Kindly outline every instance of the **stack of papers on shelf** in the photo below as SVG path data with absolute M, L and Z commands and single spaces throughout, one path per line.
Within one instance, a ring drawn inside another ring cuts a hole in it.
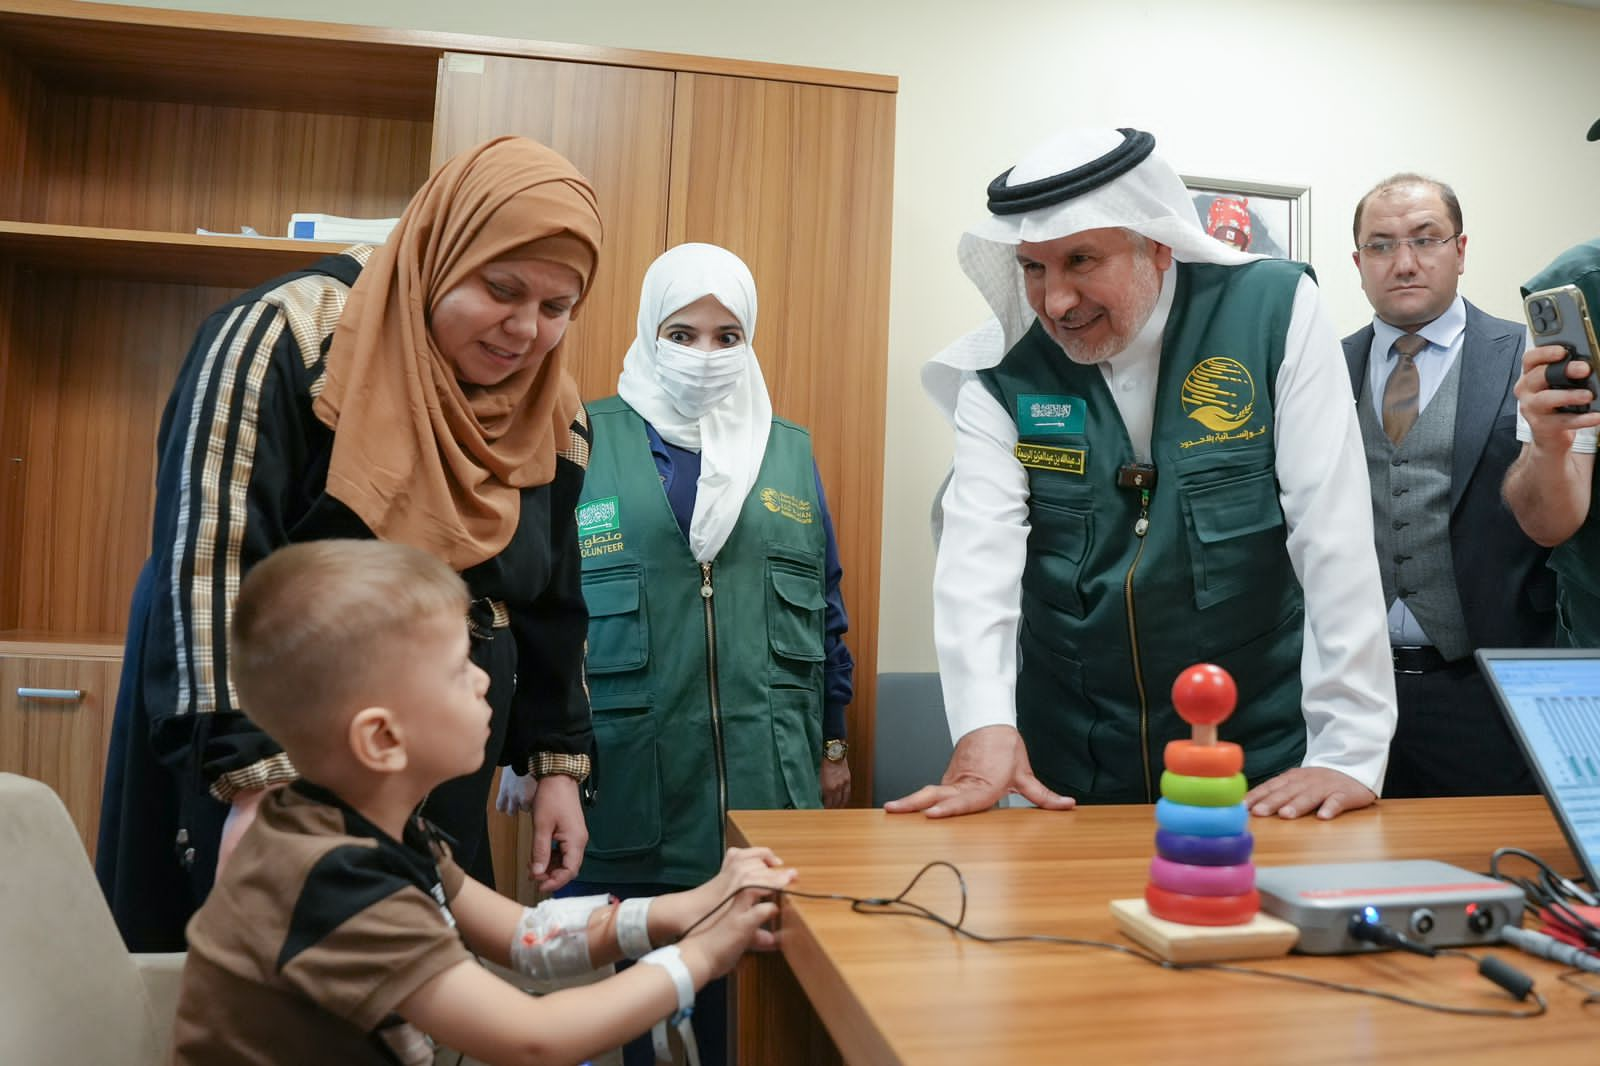
M 297 213 L 292 214 L 287 236 L 293 239 L 310 240 L 341 241 L 356 243 L 382 244 L 398 222 L 398 218 L 367 219 L 341 217 L 318 213 Z

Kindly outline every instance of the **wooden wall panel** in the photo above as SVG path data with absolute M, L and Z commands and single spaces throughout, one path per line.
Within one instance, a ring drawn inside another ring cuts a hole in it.
M 196 227 L 232 232 L 247 224 L 267 236 L 284 236 L 292 212 L 310 211 L 358 217 L 397 216 L 426 176 L 432 130 L 426 122 L 59 95 L 49 102 L 49 127 L 35 136 L 41 154 L 29 177 L 39 188 L 24 220 L 192 233 Z
M 18 548 L 21 499 L 20 451 L 28 383 L 13 380 L 14 320 L 16 312 L 15 268 L 0 258 L 0 631 L 15 628 L 17 611 L 16 592 L 22 560 Z M 28 153 L 28 129 L 36 83 L 28 70 L 6 51 L 0 49 L 0 218 L 15 218 L 22 212 L 25 164 Z
M 17 270 L 12 264 L 0 259 L 0 632 L 17 628 L 19 615 L 18 591 L 25 560 L 22 550 L 21 518 L 23 511 L 23 450 L 29 423 L 28 414 L 32 388 L 32 360 L 22 358 L 17 334 L 19 313 Z
M 533 138 L 564 154 L 594 185 L 605 229 L 601 265 L 591 291 L 569 331 L 566 352 L 586 401 L 613 394 L 624 356 L 635 335 L 639 286 L 647 266 L 665 247 L 673 77 L 670 72 L 488 56 L 447 55 L 442 62 L 433 164 L 497 135 L 516 134 Z
M 94 658 L 42 657 L 0 655 L 0 771 L 18 773 L 44 782 L 56 790 L 72 817 L 92 862 L 94 855 L 105 764 L 121 660 L 114 653 Z M 82 699 L 61 701 L 17 698 L 18 687 L 81 691 Z
M 875 695 L 887 350 L 887 324 L 895 96 L 884 93 L 721 76 L 681 74 L 676 93 L 668 245 L 698 240 L 726 246 L 746 260 L 756 279 L 761 307 L 754 343 L 778 414 L 809 427 L 839 541 L 850 630 L 847 640 L 856 660 L 856 696 L 850 712 L 851 764 L 857 803 L 870 796 Z
M 26 399 L 19 395 L 12 407 L 26 412 L 20 449 L 20 493 L 19 538 L 5 549 L 9 558 L 27 561 L 17 567 L 14 629 L 61 633 L 123 633 L 132 587 L 149 548 L 157 428 L 161 411 L 196 328 L 209 312 L 235 295 L 237 290 L 93 280 L 42 274 L 17 287 L 19 306 L 30 309 L 21 328 L 27 342 L 12 352 L 11 380 L 32 380 Z
M 28 145 L 27 132 L 32 100 L 35 92 L 35 81 L 30 72 L 17 60 L 5 51 L 0 51 L 0 177 L 0 217 L 16 218 L 21 211 L 23 183 L 20 179 Z

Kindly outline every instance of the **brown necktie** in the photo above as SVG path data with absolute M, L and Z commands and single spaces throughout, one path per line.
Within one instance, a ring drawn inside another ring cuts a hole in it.
M 1428 340 L 1416 334 L 1404 334 L 1393 343 L 1398 359 L 1388 378 L 1383 395 L 1382 416 L 1384 431 L 1394 444 L 1399 445 L 1418 417 L 1419 409 L 1420 377 L 1414 361 L 1415 355 L 1428 345 Z

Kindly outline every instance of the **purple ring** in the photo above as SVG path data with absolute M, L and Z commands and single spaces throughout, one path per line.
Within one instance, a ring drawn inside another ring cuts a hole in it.
M 1249 863 L 1225 866 L 1199 866 L 1176 863 L 1158 856 L 1150 860 L 1150 882 L 1158 887 L 1171 892 L 1192 896 L 1237 896 L 1250 892 L 1255 886 L 1255 867 Z
M 1238 865 L 1249 861 L 1253 850 L 1253 836 L 1249 833 L 1211 837 L 1180 833 L 1158 828 L 1155 838 L 1157 854 L 1173 862 L 1189 865 L 1210 866 Z

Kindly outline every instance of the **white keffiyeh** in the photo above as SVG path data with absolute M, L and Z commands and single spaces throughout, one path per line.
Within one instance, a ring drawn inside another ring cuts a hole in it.
M 1015 250 L 1019 242 L 1044 242 L 1099 228 L 1126 228 L 1169 247 L 1178 261 L 1236 265 L 1262 257 L 1246 253 L 1205 234 L 1182 178 L 1154 152 L 1130 171 L 1091 191 L 1055 205 L 1015 215 L 991 215 L 964 233 L 956 251 L 963 271 L 981 292 L 995 316 L 939 352 L 922 369 L 922 385 L 947 418 L 952 417 L 962 373 L 994 367 L 1031 326 L 1036 316 L 1028 304 Z M 1009 174 L 1007 186 L 1017 186 L 1073 170 L 1115 150 L 1124 136 L 1115 129 L 1067 130 L 1031 151 Z

